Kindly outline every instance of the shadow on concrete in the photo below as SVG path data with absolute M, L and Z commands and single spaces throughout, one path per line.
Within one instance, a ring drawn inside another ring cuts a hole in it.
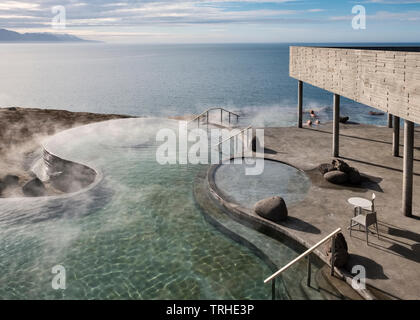
M 362 181 L 360 187 L 370 190 L 378 192 L 383 193 L 383 189 L 381 188 L 379 184 L 383 179 L 379 177 L 376 177 L 364 174 L 361 174 Z
M 375 192 L 383 193 L 383 189 L 381 188 L 379 184 L 383 179 L 381 178 L 368 175 L 362 173 L 360 174 L 361 178 L 361 183 L 358 185 L 351 184 L 347 183 L 340 186 L 347 188 L 345 189 L 350 189 L 356 192 L 365 192 L 368 190 L 377 191 Z
M 352 121 L 348 121 L 344 123 L 347 125 L 360 125 L 360 123 Z
M 277 154 L 278 152 L 269 148 L 264 148 L 264 153 L 267 154 Z
M 420 216 L 413 215 L 409 218 L 416 220 L 420 220 Z
M 384 274 L 382 265 L 379 264 L 375 261 L 369 258 L 355 254 L 349 254 L 349 259 L 346 265 L 346 269 L 350 272 L 351 272 L 352 268 L 357 265 L 360 265 L 364 267 L 366 271 L 366 278 L 371 279 L 390 279 Z
M 388 234 L 394 236 L 407 239 L 416 242 L 420 243 L 420 234 L 407 230 L 392 227 L 388 226 Z
M 285 227 L 295 230 L 308 233 L 319 234 L 321 233 L 320 229 L 298 218 L 289 216 L 285 222 L 281 223 L 282 226 Z
M 390 247 L 387 249 L 390 250 L 405 258 L 415 262 L 420 263 L 420 243 L 412 244 L 411 249 L 406 247 L 395 243 Z
M 350 161 L 352 161 L 360 163 L 367 165 L 369 165 L 386 169 L 394 171 L 401 172 L 401 174 L 403 170 L 401 169 L 394 168 L 392 167 L 386 166 L 379 164 L 365 161 L 352 158 L 340 156 L 342 157 L 339 158 L 344 159 Z M 413 175 L 420 176 L 420 174 L 418 173 L 413 173 Z
M 408 239 L 417 242 L 419 242 L 419 235 L 416 233 L 407 230 L 399 229 L 387 226 L 386 224 L 381 222 L 377 222 L 381 227 L 379 233 L 380 240 L 376 239 L 376 232 L 372 232 L 375 235 L 369 236 L 369 246 L 374 248 L 394 255 L 399 256 L 412 261 L 420 263 L 420 243 L 417 243 L 412 244 L 390 237 L 391 236 Z M 363 234 L 363 237 L 354 236 L 359 230 L 353 230 L 355 231 L 353 237 L 362 241 L 366 240 L 365 239 L 365 234 L 363 230 L 360 230 Z M 385 226 L 388 228 L 388 232 L 385 232 L 383 226 Z M 371 230 L 369 231 L 371 234 Z
M 420 162 L 420 159 L 413 158 L 413 161 Z M 404 158 L 400 155 L 398 156 L 396 157 L 402 159 Z M 414 149 L 416 149 L 415 147 Z
M 380 143 L 390 145 L 392 145 L 392 142 L 385 141 L 372 139 L 368 138 L 361 137 L 349 135 L 344 134 L 340 132 L 340 137 L 344 137 L 356 139 L 367 141 Z M 332 135 L 332 132 L 331 132 L 324 130 L 319 129 L 315 129 L 316 131 Z M 313 128 L 303 128 L 308 130 L 312 129 L 313 131 Z M 358 123 L 350 123 L 353 124 L 353 125 Z
M 379 250 L 393 254 L 415 262 L 420 263 L 420 243 L 417 243 L 410 246 L 411 248 L 406 247 L 391 240 L 384 240 L 381 236 L 381 240 L 386 242 L 391 243 L 391 246 L 387 247 L 374 243 L 370 242 L 369 245 Z

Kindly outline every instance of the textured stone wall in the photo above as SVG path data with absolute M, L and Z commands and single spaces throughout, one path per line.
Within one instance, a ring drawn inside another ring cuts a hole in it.
M 325 48 L 290 46 L 290 76 L 302 81 L 359 102 L 414 122 L 420 123 L 420 52 L 392 51 L 355 49 Z

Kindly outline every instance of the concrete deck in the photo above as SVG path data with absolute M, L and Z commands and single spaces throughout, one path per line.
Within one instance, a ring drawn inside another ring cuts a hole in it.
M 369 285 L 395 298 L 406 299 L 420 299 L 420 128 L 415 128 L 414 195 L 413 211 L 415 216 L 411 218 L 406 217 L 401 213 L 402 199 L 402 175 L 403 159 L 392 157 L 392 129 L 387 128 L 353 124 L 340 125 L 340 157 L 363 174 L 370 177 L 371 182 L 364 182 L 361 187 L 357 188 L 335 186 L 319 178 L 313 178 L 313 184 L 305 199 L 296 206 L 289 207 L 289 216 L 296 218 L 293 224 L 282 225 L 295 236 L 313 244 L 338 227 L 342 228 L 349 247 L 351 258 L 346 269 L 350 270 L 353 265 L 359 264 L 365 266 Z M 282 161 L 309 172 L 320 164 L 331 161 L 332 139 L 332 126 L 328 124 L 313 128 L 265 128 L 265 146 L 270 152 L 266 153 L 266 157 Z M 380 240 L 373 234 L 369 234 L 369 245 L 366 244 L 364 231 L 354 231 L 351 238 L 347 229 L 353 214 L 353 207 L 346 202 L 348 198 L 357 196 L 370 198 L 373 191 L 377 196 L 375 204 L 378 213 Z M 401 153 L 402 155 L 403 132 L 401 132 Z

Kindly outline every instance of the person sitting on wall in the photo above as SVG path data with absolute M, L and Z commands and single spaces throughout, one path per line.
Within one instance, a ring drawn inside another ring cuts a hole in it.
M 310 110 L 310 114 L 311 118 L 317 118 L 317 116 L 315 112 L 313 111 L 315 110 Z

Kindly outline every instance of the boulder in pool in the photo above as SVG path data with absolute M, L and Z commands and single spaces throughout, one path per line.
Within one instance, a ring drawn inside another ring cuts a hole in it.
M 348 173 L 350 169 L 350 167 L 345 161 L 338 159 L 333 159 L 332 164 L 335 169 L 342 172 Z
M 288 210 L 284 199 L 278 196 L 274 196 L 266 199 L 261 200 L 256 203 L 254 207 L 255 213 L 264 218 L 277 223 L 281 222 L 287 219 L 288 214 Z
M 323 175 L 328 172 L 333 171 L 337 170 L 336 169 L 332 164 L 328 163 L 324 163 L 320 165 L 319 165 L 318 169 L 319 169 L 322 175 Z
M 35 178 L 27 183 L 23 186 L 22 190 L 25 196 L 30 197 L 37 197 L 44 196 L 46 193 L 46 189 L 42 181 L 37 178 Z
M 324 178 L 329 182 L 335 184 L 343 184 L 347 182 L 348 181 L 348 177 L 347 173 L 341 171 L 335 170 L 336 171 L 331 171 L 324 174 Z

